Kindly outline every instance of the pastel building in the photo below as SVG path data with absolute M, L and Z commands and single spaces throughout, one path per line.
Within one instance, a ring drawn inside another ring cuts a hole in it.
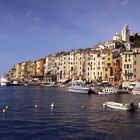
M 65 82 L 68 78 L 69 80 L 70 74 L 70 54 L 68 51 L 66 54 L 65 52 L 62 56 L 62 81 Z
M 134 67 L 133 66 L 134 59 L 134 55 L 132 51 L 125 51 L 124 53 L 123 51 L 122 58 L 122 78 L 124 81 L 129 80 L 133 80 Z
M 117 85 L 121 82 L 122 78 L 121 80 L 122 66 L 122 62 L 121 57 L 119 52 L 115 51 L 114 53 L 113 51 L 112 60 L 112 70 L 113 74 L 111 78 L 110 79 L 110 83 L 113 85 Z
M 16 80 L 20 80 L 21 70 L 21 63 L 17 63 L 16 66 Z
M 110 79 L 110 77 L 111 79 L 113 75 L 112 66 L 112 51 L 107 49 L 108 50 L 104 50 L 105 58 L 104 57 L 104 62 L 103 75 L 103 80 L 105 81 L 109 81 Z
M 71 52 L 70 50 L 70 55 L 69 60 L 70 58 L 69 62 L 70 64 L 69 73 L 69 77 L 72 79 L 74 79 L 74 75 L 75 67 L 75 52 L 77 51 L 72 50 Z
M 85 57 L 85 51 L 83 49 L 79 49 L 76 53 L 75 51 L 75 56 L 74 60 L 75 58 L 74 69 L 74 78 L 77 79 L 85 79 L 86 69 L 85 64 L 86 64 L 85 60 L 86 62 Z
M 56 82 L 57 80 L 57 71 L 56 58 L 56 54 L 53 54 L 46 56 L 45 60 L 44 69 L 44 82 L 51 83 L 52 82 Z
M 32 63 L 32 78 L 35 78 L 36 80 L 43 81 L 44 75 L 44 69 L 45 59 L 42 58 L 42 59 L 37 60 Z
M 133 76 L 134 80 L 140 80 L 140 49 L 135 49 L 134 52 L 134 64 L 133 62 L 134 66 L 133 64 L 134 69 L 133 72 Z

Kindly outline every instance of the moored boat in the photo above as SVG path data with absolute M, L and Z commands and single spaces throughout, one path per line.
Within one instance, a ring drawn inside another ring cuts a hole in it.
M 133 111 L 137 108 L 136 107 L 133 102 L 130 104 L 125 104 L 114 102 L 106 102 L 102 105 L 105 106 L 106 106 L 113 109 L 124 110 L 129 111 Z
M 0 85 L 3 86 L 7 86 L 8 82 L 9 81 L 5 78 L 3 76 L 0 80 Z
M 100 95 L 105 94 L 117 94 L 117 89 L 113 87 L 102 87 L 104 88 L 100 88 L 98 92 L 98 94 L 102 94 Z
M 91 88 L 86 86 L 85 84 L 81 82 L 76 81 L 73 83 L 72 84 L 69 88 L 68 86 L 68 90 L 69 92 L 82 93 L 86 94 L 90 93 Z
M 137 88 L 133 88 L 131 92 L 131 94 L 136 95 L 140 95 L 140 87 L 135 87 Z

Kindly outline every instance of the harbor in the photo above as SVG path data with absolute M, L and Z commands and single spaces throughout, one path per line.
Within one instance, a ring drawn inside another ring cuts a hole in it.
M 82 94 L 68 93 L 65 88 L 50 88 L 38 86 L 11 86 L 7 87 L 0 87 L 0 123 L 1 121 L 0 129 L 0 133 L 1 139 L 56 139 L 54 140 L 61 139 L 110 139 L 114 140 L 117 139 L 121 140 L 128 139 L 139 139 L 140 135 L 137 130 L 139 130 L 140 122 L 140 109 L 133 113 L 121 110 L 115 110 L 107 108 L 103 108 L 103 103 L 110 101 L 115 101 L 123 103 L 129 103 L 133 100 L 137 105 L 140 100 L 140 96 L 134 96 L 129 94 L 113 95 L 108 96 L 92 94 L 88 95 Z M 5 114 L 1 111 L 8 105 L 8 109 Z M 51 109 L 52 101 L 53 103 L 53 109 Z M 37 107 L 34 106 L 37 105 Z

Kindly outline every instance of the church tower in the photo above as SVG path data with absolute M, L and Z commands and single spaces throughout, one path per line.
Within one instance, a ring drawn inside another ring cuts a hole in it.
M 126 42 L 129 42 L 129 29 L 127 24 L 125 24 L 122 30 L 122 40 Z

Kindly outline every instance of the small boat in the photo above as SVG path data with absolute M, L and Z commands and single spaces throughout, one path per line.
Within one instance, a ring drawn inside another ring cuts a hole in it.
M 75 83 L 74 81 L 70 87 L 68 87 L 68 91 L 70 92 L 81 93 L 87 94 L 90 93 L 91 89 L 91 88 L 86 86 L 85 84 L 81 82 L 75 81 Z
M 135 87 L 137 88 L 133 88 L 131 92 L 131 94 L 136 95 L 140 95 L 140 87 Z
M 15 81 L 14 79 L 13 84 L 15 86 L 19 85 L 19 83 L 16 79 Z
M 3 86 L 7 86 L 8 82 L 9 81 L 5 78 L 3 76 L 0 80 L 0 85 Z
M 137 108 L 136 107 L 133 102 L 130 104 L 125 104 L 114 102 L 106 102 L 102 105 L 104 106 L 108 106 L 107 107 L 120 110 L 133 111 Z
M 99 89 L 98 94 L 102 94 L 100 95 L 105 94 L 117 94 L 117 89 L 113 87 L 102 87 L 104 88 L 100 88 L 100 91 Z

